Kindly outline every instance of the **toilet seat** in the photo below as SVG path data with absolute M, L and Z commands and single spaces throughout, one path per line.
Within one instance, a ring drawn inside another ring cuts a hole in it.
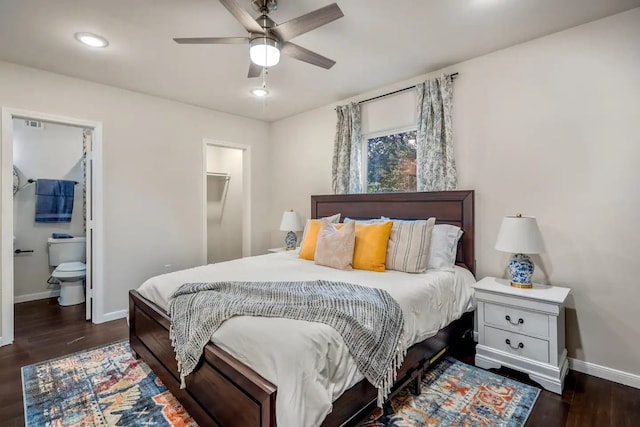
M 78 279 L 86 277 L 86 264 L 81 262 L 66 262 L 58 265 L 51 275 L 52 277 L 57 279 L 61 281 L 72 279 L 78 280 Z

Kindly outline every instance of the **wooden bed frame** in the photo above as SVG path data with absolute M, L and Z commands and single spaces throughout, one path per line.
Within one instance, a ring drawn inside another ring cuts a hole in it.
M 170 319 L 163 309 L 143 297 L 133 289 L 129 295 L 130 344 L 134 352 L 145 361 L 182 404 L 200 426 L 213 426 L 274 427 L 276 423 L 275 407 L 277 388 L 254 371 L 211 342 L 206 346 L 200 363 L 194 372 L 186 378 L 186 389 L 181 389 L 174 352 L 169 337 Z M 457 263 L 475 273 L 474 243 L 474 191 L 451 191 L 445 192 L 341 195 L 311 196 L 312 219 L 341 213 L 343 218 L 374 218 L 382 215 L 400 219 L 421 219 L 435 216 L 438 223 L 458 224 L 464 231 L 457 251 Z M 465 313 L 462 317 L 441 330 L 434 336 L 411 347 L 398 374 L 394 392 L 410 384 L 418 386 L 423 368 L 438 358 L 450 347 L 471 334 L 473 326 L 473 313 Z M 348 390 L 334 402 L 332 411 L 323 422 L 323 426 L 354 425 L 375 407 L 377 391 L 368 381 L 364 380 Z

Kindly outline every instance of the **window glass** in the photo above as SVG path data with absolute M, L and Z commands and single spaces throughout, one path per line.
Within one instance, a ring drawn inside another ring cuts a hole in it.
M 416 131 L 412 130 L 377 137 L 367 138 L 366 143 L 366 189 L 367 193 L 388 192 L 416 192 Z

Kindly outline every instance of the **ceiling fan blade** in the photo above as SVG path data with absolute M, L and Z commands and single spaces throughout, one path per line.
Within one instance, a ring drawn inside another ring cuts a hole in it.
M 297 36 L 305 33 L 345 16 L 336 3 L 334 3 L 276 26 L 272 31 L 283 41 L 287 41 Z
M 281 53 L 298 60 L 306 62 L 326 69 L 330 69 L 337 62 L 302 47 L 289 42 L 287 42 L 282 44 Z
M 248 43 L 249 39 L 248 37 L 202 37 L 200 38 L 175 38 L 173 39 L 176 43 L 181 44 L 244 44 Z
M 260 76 L 262 72 L 263 68 L 263 67 L 252 62 L 250 62 L 250 65 L 248 73 L 248 78 L 255 78 Z
M 257 23 L 255 19 L 234 0 L 219 0 L 222 4 L 243 26 L 248 32 L 253 33 L 263 34 L 264 32 L 263 28 Z

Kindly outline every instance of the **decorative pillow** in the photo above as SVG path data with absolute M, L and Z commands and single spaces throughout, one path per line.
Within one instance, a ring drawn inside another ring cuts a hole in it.
M 336 224 L 340 222 L 341 214 L 339 213 L 334 215 L 317 219 L 317 220 L 326 219 L 331 223 L 332 223 Z M 310 224 L 313 220 L 307 220 L 304 229 L 303 233 L 302 238 L 300 241 L 300 246 L 301 248 L 304 244 L 304 243 Z M 314 246 L 315 248 L 315 244 L 314 242 Z
M 385 266 L 387 247 L 393 223 L 389 221 L 384 223 L 368 224 L 356 224 L 356 232 L 355 245 L 353 257 L 353 268 L 381 272 L 385 272 Z
M 448 224 L 436 224 L 433 229 L 431 237 L 429 261 L 427 269 L 433 269 L 452 268 L 455 264 L 458 242 L 463 233 L 460 227 Z
M 305 228 L 305 236 L 302 242 L 299 254 L 299 258 L 310 260 L 314 260 L 315 251 L 317 240 L 321 225 L 320 220 L 309 220 Z
M 413 221 L 393 220 L 393 226 L 391 232 L 387 249 L 386 260 L 386 269 L 395 270 L 410 273 L 422 273 L 426 271 L 429 260 L 429 252 L 432 233 L 436 219 L 433 217 L 426 220 L 417 220 Z
M 354 222 L 357 224 L 366 224 L 379 223 L 383 223 L 389 221 L 389 218 L 383 218 L 385 217 L 362 220 L 358 220 L 347 217 L 345 217 L 343 221 L 344 221 L 344 223 L 350 222 Z
M 338 228 L 326 220 L 321 220 L 321 225 L 317 240 L 317 245 L 315 251 L 315 264 L 322 265 L 343 270 L 353 270 L 352 263 L 355 244 L 356 226 L 353 222 L 345 224 Z

